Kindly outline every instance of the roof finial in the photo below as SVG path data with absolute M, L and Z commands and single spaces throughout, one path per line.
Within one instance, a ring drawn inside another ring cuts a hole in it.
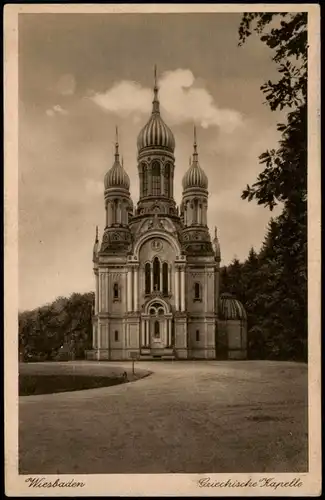
M 154 93 L 153 108 L 152 112 L 154 113 L 158 113 L 160 112 L 159 105 L 158 93 L 157 74 L 157 67 L 155 63 L 154 68 Z
M 96 234 L 95 241 L 97 244 L 98 240 L 98 225 L 96 225 Z
M 155 63 L 154 68 L 154 87 L 156 90 L 157 86 L 157 66 Z
M 124 167 L 124 159 L 123 155 L 121 159 L 122 167 Z
M 193 159 L 193 163 L 197 163 L 198 159 L 197 146 L 197 140 L 196 125 L 194 125 L 194 142 L 193 147 L 194 145 Z
M 119 148 L 118 131 L 118 126 L 116 126 L 116 132 L 115 136 L 116 134 L 115 141 L 115 159 L 118 160 L 119 158 Z
M 216 225 L 214 229 L 215 233 L 215 236 L 214 237 L 216 241 L 218 238 L 217 233 L 217 229 Z

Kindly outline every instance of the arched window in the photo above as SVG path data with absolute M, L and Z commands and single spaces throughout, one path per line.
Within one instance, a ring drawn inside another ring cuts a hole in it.
M 194 300 L 201 300 L 201 284 L 197 282 L 194 285 Z
M 196 330 L 196 341 L 199 342 L 200 340 L 200 331 L 198 330 Z
M 160 334 L 160 325 L 158 320 L 156 320 L 154 324 L 154 334 L 155 338 L 159 338 Z
M 145 294 L 150 294 L 151 290 L 151 268 L 150 263 L 146 263 L 145 266 Z
M 116 329 L 114 335 L 115 342 L 118 342 L 119 338 L 118 332 Z
M 146 164 L 142 164 L 143 174 L 143 196 L 147 196 L 148 194 L 148 172 Z
M 169 197 L 170 195 L 170 174 L 171 170 L 170 168 L 170 164 L 166 164 L 165 166 L 164 175 L 164 192 L 165 196 Z
M 152 192 L 151 194 L 155 196 L 159 196 L 161 193 L 161 187 L 160 166 L 159 162 L 154 162 L 152 165 Z
M 168 294 L 168 263 L 164 262 L 162 267 L 162 271 L 163 287 L 163 294 Z
M 153 282 L 155 292 L 160 290 L 160 262 L 158 258 L 156 257 L 155 256 L 153 263 Z
M 113 298 L 114 300 L 118 300 L 119 298 L 119 287 L 118 283 L 114 283 L 113 288 Z

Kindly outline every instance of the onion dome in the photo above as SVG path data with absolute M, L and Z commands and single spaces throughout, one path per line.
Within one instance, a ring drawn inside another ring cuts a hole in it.
M 138 136 L 137 143 L 138 152 L 140 153 L 144 148 L 161 148 L 166 149 L 173 153 L 175 149 L 175 140 L 172 132 L 162 119 L 160 115 L 160 105 L 158 97 L 158 91 L 156 71 L 156 66 L 155 69 L 155 73 L 154 96 L 152 112 L 151 116 L 147 124 L 143 127 Z
M 182 181 L 183 189 L 184 191 L 191 188 L 201 188 L 206 190 L 208 187 L 208 178 L 204 171 L 200 166 L 198 160 L 197 146 L 196 135 L 196 127 L 194 127 L 194 148 L 192 164 L 185 174 Z
M 129 190 L 130 186 L 130 180 L 128 175 L 124 169 L 123 165 L 120 163 L 119 154 L 118 131 L 116 127 L 116 132 L 115 155 L 115 160 L 113 165 L 109 171 L 105 174 L 104 183 L 105 189 L 116 188 L 120 188 L 124 189 Z
M 223 293 L 220 298 L 220 309 L 219 313 L 220 319 L 225 320 L 237 320 L 246 321 L 247 317 L 245 309 L 242 303 L 238 300 L 228 293 Z

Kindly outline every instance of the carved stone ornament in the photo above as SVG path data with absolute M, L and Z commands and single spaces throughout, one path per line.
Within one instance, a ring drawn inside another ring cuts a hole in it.
M 163 245 L 161 241 L 162 240 L 155 239 L 151 242 L 151 246 L 152 250 L 156 251 L 157 252 L 161 251 L 163 247 Z
M 192 277 L 195 278 L 201 277 L 202 274 L 204 274 L 204 271 L 200 272 L 195 272 L 191 273 Z
M 122 275 L 122 273 L 118 273 L 120 272 L 116 273 L 112 273 L 111 276 L 113 280 L 115 280 L 119 279 Z

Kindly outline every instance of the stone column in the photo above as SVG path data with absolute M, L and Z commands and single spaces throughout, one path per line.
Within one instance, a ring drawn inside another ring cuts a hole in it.
M 130 268 L 128 269 L 127 278 L 127 308 L 128 312 L 131 312 L 132 310 L 132 268 Z
M 140 347 L 144 347 L 146 343 L 145 332 L 146 334 L 145 329 L 145 320 L 142 319 L 141 322 L 141 342 Z
M 218 266 L 215 270 L 215 313 L 218 317 L 219 313 L 219 286 L 220 271 Z
M 203 223 L 206 227 L 207 223 L 207 204 L 206 202 L 203 206 Z
M 103 275 L 101 271 L 99 271 L 99 312 L 100 314 L 103 310 L 103 294 L 104 288 L 103 279 Z
M 112 220 L 112 209 L 110 201 L 108 201 L 106 205 L 106 225 L 107 227 L 111 226 Z
M 154 291 L 153 290 L 153 264 L 151 261 L 150 266 L 150 292 Z
M 124 202 L 122 201 L 120 201 L 120 223 L 124 224 L 125 222 L 125 209 Z
M 100 321 L 98 322 L 97 339 L 97 349 L 101 349 L 101 344 L 102 330 L 102 326 Z
M 108 312 L 108 291 L 109 293 L 108 284 L 108 274 L 106 271 L 103 276 L 104 284 L 104 312 Z
M 205 306 L 204 308 L 205 312 L 208 312 L 208 274 L 209 270 L 205 269 L 204 279 L 205 293 L 205 299 L 204 297 Z
M 143 180 L 144 178 L 143 165 L 140 165 L 139 172 L 139 176 L 140 192 L 140 198 L 144 197 L 143 196 Z
M 179 309 L 179 271 L 178 267 L 176 267 L 175 272 L 175 308 L 177 312 Z
M 106 312 L 106 297 L 107 293 L 106 282 L 106 277 L 105 273 L 102 273 L 102 312 Z
M 146 347 L 149 347 L 150 342 L 149 339 L 149 321 L 150 320 L 146 319 Z
M 120 199 L 118 202 L 118 219 L 117 221 L 120 225 L 123 222 L 122 217 L 122 202 Z
M 138 268 L 134 268 L 134 305 L 134 311 L 137 311 L 138 309 Z
M 192 212 L 191 203 L 187 203 L 187 226 L 190 226 L 192 222 Z
M 96 288 L 95 299 L 95 312 L 96 316 L 98 314 L 99 306 L 99 280 L 98 271 L 96 271 L 95 274 L 95 284 Z
M 152 169 L 150 164 L 147 169 L 148 183 L 148 195 L 152 195 Z
M 160 284 L 159 291 L 162 291 L 163 289 L 163 269 L 162 262 L 160 262 Z
M 164 174 L 164 165 L 160 165 L 160 177 L 161 183 L 160 181 L 161 187 L 161 195 L 164 195 L 164 181 L 165 183 Z
M 185 311 L 185 270 L 183 266 L 181 269 L 181 311 Z

